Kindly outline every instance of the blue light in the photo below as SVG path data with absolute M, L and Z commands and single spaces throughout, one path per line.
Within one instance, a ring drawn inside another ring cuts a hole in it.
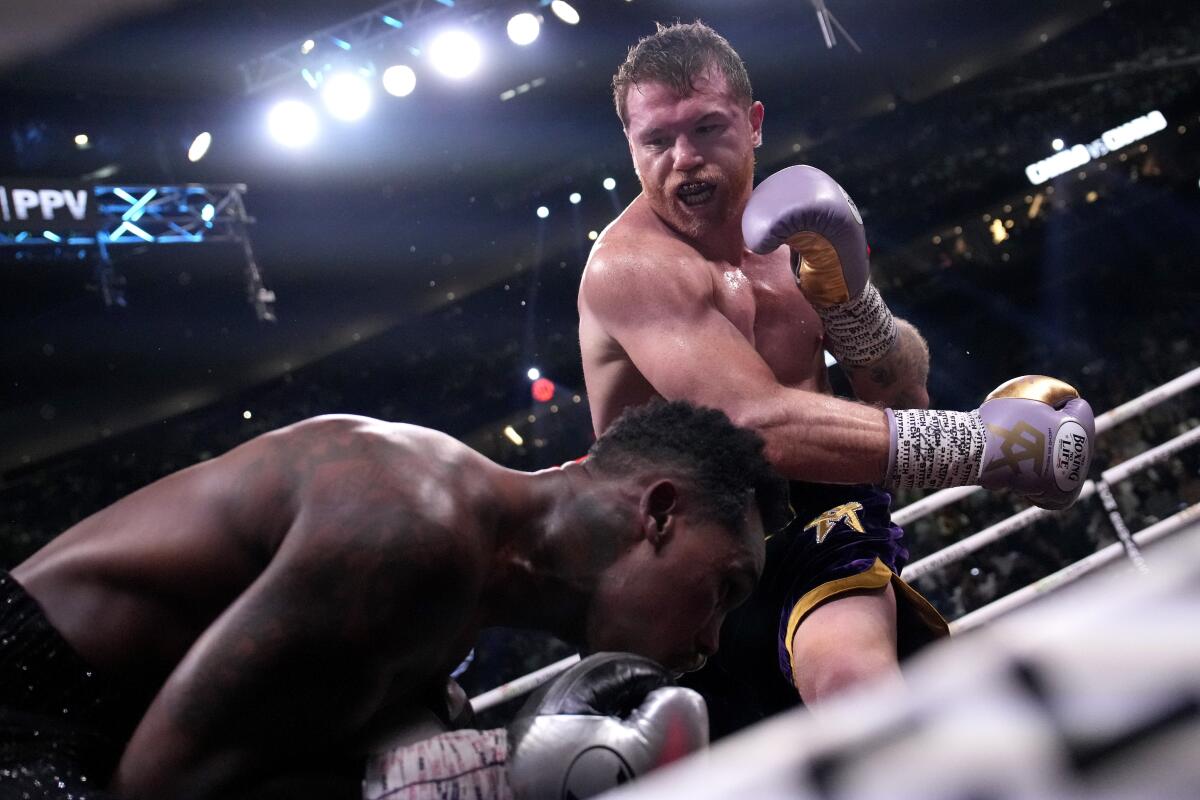
M 438 0 L 438 2 L 445 6 L 453 8 L 455 4 L 454 0 Z
M 210 222 L 215 216 L 215 208 L 213 204 L 209 203 L 209 204 L 204 205 L 201 211 L 201 219 L 206 222 Z
M 345 40 L 335 37 L 331 37 L 334 44 L 340 48 L 347 51 L 351 50 L 351 44 Z
M 382 20 L 385 24 L 395 28 L 401 28 L 405 25 L 403 22 L 392 17 L 387 15 L 383 15 Z
M 53 242 L 58 243 L 62 241 L 61 237 L 57 235 L 52 232 L 47 230 L 48 231 L 43 231 L 43 237 Z
M 22 231 L 17 234 L 14 238 L 14 242 L 21 242 L 28 238 L 29 234 L 27 231 Z
M 147 242 L 153 242 L 155 237 L 139 227 L 129 222 L 124 222 L 123 225 L 127 226 L 130 231 Z
M 157 189 L 152 188 L 141 198 L 135 201 L 132 198 L 128 193 L 120 189 L 115 190 L 115 193 L 133 204 L 129 210 L 122 215 L 122 221 L 137 221 L 144 213 L 144 208 L 149 201 L 157 195 Z
M 301 70 L 301 75 L 308 85 L 314 90 L 318 88 L 318 79 L 311 73 L 309 69 L 305 68 Z

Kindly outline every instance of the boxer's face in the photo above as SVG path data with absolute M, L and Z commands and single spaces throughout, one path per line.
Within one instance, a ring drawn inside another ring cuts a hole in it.
M 695 81 L 695 93 L 682 97 L 662 83 L 643 83 L 630 88 L 626 97 L 627 141 L 644 193 L 652 208 L 667 224 L 688 238 L 700 238 L 711 230 L 739 220 L 753 185 L 754 149 L 761 141 L 762 103 L 747 104 L 729 91 L 724 75 L 714 68 Z
M 676 673 L 696 670 L 717 650 L 720 627 L 727 613 L 747 598 L 762 572 L 764 556 L 763 528 L 756 509 L 737 532 L 720 524 L 682 514 L 674 517 L 670 538 L 658 548 L 644 540 L 626 554 L 602 579 L 589 623 L 589 646 L 593 651 L 612 650 L 632 652 L 650 657 Z

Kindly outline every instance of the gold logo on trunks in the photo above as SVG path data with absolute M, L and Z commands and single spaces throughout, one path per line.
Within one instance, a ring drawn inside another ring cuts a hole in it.
M 990 423 L 987 428 L 1002 440 L 1000 446 L 1001 455 L 997 455 L 982 471 L 986 473 L 1001 468 L 1008 467 L 1014 473 L 1021 472 L 1020 463 L 1027 460 L 1033 460 L 1032 471 L 1040 476 L 1043 472 L 1046 438 L 1044 432 L 1020 420 L 1013 428 L 1007 429 Z
M 863 506 L 857 502 L 850 502 L 831 509 L 818 516 L 805 526 L 805 531 L 816 527 L 816 543 L 821 544 L 827 536 L 830 531 L 838 522 L 842 522 L 851 528 L 861 533 L 866 533 L 856 513 L 863 510 Z

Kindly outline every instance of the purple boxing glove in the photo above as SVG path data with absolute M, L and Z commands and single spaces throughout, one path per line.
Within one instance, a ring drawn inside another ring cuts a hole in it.
M 765 179 L 753 192 L 742 217 L 742 229 L 747 248 L 764 255 L 786 244 L 793 250 L 793 263 L 798 287 L 823 320 L 828 347 L 843 365 L 861 367 L 875 362 L 889 351 L 897 337 L 893 315 L 869 280 L 868 248 L 861 216 L 846 192 L 830 177 L 816 168 L 801 165 L 787 168 Z
M 1069 384 L 1044 376 L 1026 376 L 1008 381 L 989 394 L 982 406 L 975 412 L 886 410 L 892 435 L 887 482 L 897 488 L 939 488 L 977 483 L 989 489 L 1010 489 L 1043 508 L 1057 510 L 1069 507 L 1078 497 L 1087 476 L 1095 434 L 1094 416 L 1089 404 Z

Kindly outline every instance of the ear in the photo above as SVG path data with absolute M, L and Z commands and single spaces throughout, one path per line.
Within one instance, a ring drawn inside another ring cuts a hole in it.
M 657 550 L 665 544 L 673 534 L 674 521 L 678 510 L 679 493 L 676 485 L 670 479 L 660 479 L 649 485 L 643 492 L 640 501 L 639 510 L 643 535 Z
M 749 120 L 752 132 L 752 141 L 755 148 L 761 146 L 763 140 L 762 135 L 762 127 L 765 113 L 765 109 L 761 101 L 754 101 L 750 107 L 749 112 Z

